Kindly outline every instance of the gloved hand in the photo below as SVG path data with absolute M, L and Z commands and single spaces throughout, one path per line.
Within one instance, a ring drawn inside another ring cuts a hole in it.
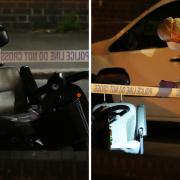
M 178 83 L 176 82 L 169 81 L 161 80 L 159 84 L 160 87 L 173 88 L 177 88 L 178 87 Z M 180 83 L 179 84 L 180 86 Z

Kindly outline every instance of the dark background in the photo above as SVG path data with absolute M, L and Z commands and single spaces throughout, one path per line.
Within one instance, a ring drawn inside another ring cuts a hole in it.
M 146 9 L 156 2 L 159 0 L 110 0 L 92 0 L 92 42 L 94 42 L 112 37 L 114 35 L 122 28 L 130 22 L 140 14 Z

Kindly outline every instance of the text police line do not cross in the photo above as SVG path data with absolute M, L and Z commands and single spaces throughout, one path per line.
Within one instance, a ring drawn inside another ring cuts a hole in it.
M 137 96 L 162 97 L 170 97 L 179 98 L 180 96 L 180 88 L 173 88 L 155 87 L 137 86 L 124 85 L 120 85 L 102 84 L 98 84 L 92 83 L 91 86 L 91 91 L 92 93 L 105 94 L 111 94 L 124 95 Z
M 32 50 L 34 51 L 1 51 L 0 54 L 0 61 L 3 62 L 57 62 L 64 61 L 62 62 L 76 61 L 80 61 L 80 62 L 89 60 L 89 54 L 88 50 L 54 50 L 38 51 Z

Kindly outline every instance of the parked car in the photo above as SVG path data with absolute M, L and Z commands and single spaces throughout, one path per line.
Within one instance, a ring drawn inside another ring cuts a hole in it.
M 172 50 L 167 47 L 166 43 L 159 39 L 157 32 L 157 27 L 160 21 L 168 17 L 180 17 L 180 1 L 176 0 L 161 0 L 148 9 L 129 24 L 122 29 L 113 37 L 109 39 L 98 42 L 92 44 L 92 73 L 97 74 L 101 69 L 109 67 L 121 67 L 127 70 L 129 74 L 131 82 L 131 85 L 148 86 L 159 86 L 159 82 L 162 80 L 172 81 L 176 82 L 180 81 L 180 50 Z M 146 105 L 147 113 L 147 120 L 166 121 L 171 121 L 176 122 L 180 120 L 180 98 L 168 98 L 146 97 L 128 97 L 124 96 L 124 101 L 132 103 L 136 105 L 142 103 Z M 116 95 L 113 96 L 114 101 L 119 101 L 120 97 Z

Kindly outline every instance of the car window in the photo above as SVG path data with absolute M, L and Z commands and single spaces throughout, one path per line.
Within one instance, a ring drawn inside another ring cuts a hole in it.
M 157 35 L 157 27 L 160 21 L 170 16 L 175 18 L 176 17 L 180 17 L 180 1 L 176 1 L 178 2 L 172 2 L 165 5 L 156 9 L 150 13 L 137 23 L 128 31 L 110 46 L 109 50 L 112 52 L 124 51 L 133 50 L 137 50 L 153 48 L 157 48 L 166 47 L 166 43 L 159 39 Z

